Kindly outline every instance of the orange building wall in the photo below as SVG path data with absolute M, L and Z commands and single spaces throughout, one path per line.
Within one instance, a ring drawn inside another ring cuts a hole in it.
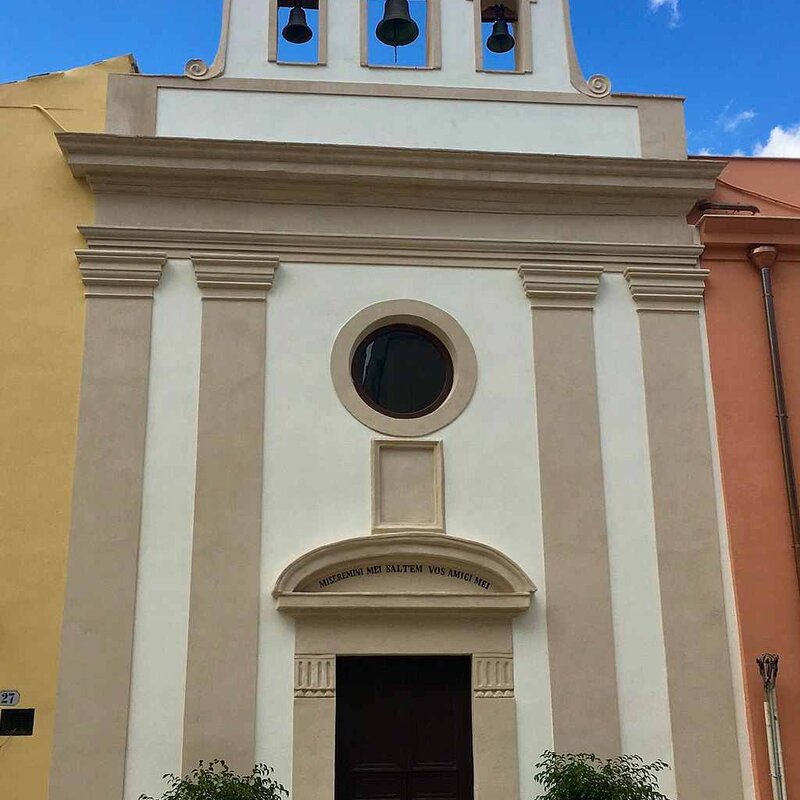
M 800 193 L 800 162 L 733 160 L 723 173 L 714 200 L 754 204 L 762 209 L 758 219 L 741 214 L 720 223 L 707 218 L 699 224 L 707 248 L 703 266 L 711 270 L 706 295 L 706 311 L 724 494 L 744 663 L 746 704 L 758 800 L 773 798 L 763 704 L 765 695 L 755 661 L 761 653 L 774 652 L 782 656 L 777 687 L 788 796 L 800 797 L 800 588 L 795 570 L 760 275 L 747 259 L 748 245 L 777 244 L 780 255 L 772 273 L 795 458 L 800 459 L 800 294 L 800 208 L 792 208 Z M 763 197 L 732 189 L 724 183 L 746 187 Z M 798 217 L 796 225 L 786 219 L 772 223 L 769 216 Z M 785 203 L 772 203 L 765 195 L 782 199 Z

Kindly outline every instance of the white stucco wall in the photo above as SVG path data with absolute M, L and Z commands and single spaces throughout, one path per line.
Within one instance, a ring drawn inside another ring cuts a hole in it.
M 611 582 L 622 752 L 639 754 L 648 762 L 659 759 L 673 765 L 665 648 L 663 635 L 642 360 L 637 313 L 623 275 L 607 273 L 603 275 L 595 309 L 596 358 Z M 669 797 L 676 796 L 674 772 L 662 773 L 662 789 Z
M 480 378 L 470 407 L 452 424 L 427 438 L 444 441 L 447 533 L 479 540 L 501 549 L 518 562 L 540 587 L 532 610 L 515 624 L 516 685 L 523 797 L 532 796 L 532 766 L 540 753 L 553 745 L 544 610 L 544 583 L 533 385 L 530 308 L 514 272 L 497 270 L 291 265 L 282 268 L 269 296 L 261 612 L 257 740 L 257 758 L 275 766 L 280 777 L 288 781 L 291 769 L 293 625 L 277 613 L 270 592 L 281 569 L 308 549 L 339 539 L 370 533 L 370 439 L 382 437 L 356 422 L 339 402 L 329 376 L 330 351 L 339 329 L 362 308 L 385 299 L 409 298 L 431 303 L 454 315 L 470 337 L 477 354 Z
M 385 299 L 414 298 L 438 306 L 456 318 L 471 339 L 478 358 L 479 382 L 471 404 L 453 424 L 427 437 L 444 441 L 447 533 L 488 543 L 518 562 L 539 587 L 532 610 L 514 622 L 521 798 L 534 797 L 533 767 L 541 752 L 553 746 L 545 614 L 546 590 L 543 561 L 530 307 L 513 270 L 283 264 L 268 298 L 261 603 L 258 677 L 256 759 L 274 765 L 280 781 L 291 782 L 294 623 L 277 612 L 270 592 L 279 573 L 290 562 L 313 547 L 370 532 L 370 439 L 383 437 L 352 418 L 334 393 L 329 370 L 330 351 L 339 329 L 362 308 Z M 155 296 L 143 506 L 125 800 L 136 800 L 142 792 L 157 793 L 162 773 L 180 769 L 191 556 L 200 346 L 201 302 L 189 262 L 170 261 Z M 654 759 L 672 760 L 668 699 L 657 570 L 641 359 L 636 312 L 622 275 L 603 276 L 595 314 L 598 383 L 623 750 Z M 668 794 L 675 789 L 671 773 L 663 783 Z
M 474 21 L 472 3 L 461 0 L 441 0 L 442 22 L 442 68 L 437 70 L 367 69 L 360 65 L 359 0 L 329 0 L 328 63 L 323 66 L 297 66 L 269 63 L 267 57 L 268 3 L 264 0 L 233 0 L 226 75 L 230 77 L 251 77 L 330 81 L 361 81 L 383 83 L 524 89 L 540 91 L 576 92 L 570 83 L 562 0 L 539 0 L 531 5 L 533 72 L 525 75 L 475 72 Z
M 162 774 L 180 771 L 181 763 L 194 499 L 200 351 L 201 299 L 190 262 L 168 262 L 154 298 L 142 513 L 125 783 L 124 800 L 137 800 L 143 792 L 159 797 L 163 789 Z
M 163 88 L 158 90 L 157 136 L 334 144 L 476 151 L 631 157 L 642 156 L 638 114 L 636 107 L 504 102 L 468 100 L 276 93 Z

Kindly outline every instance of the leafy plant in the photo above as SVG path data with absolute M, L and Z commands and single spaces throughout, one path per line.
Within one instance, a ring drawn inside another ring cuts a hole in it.
M 161 796 L 160 800 L 279 800 L 283 797 L 288 797 L 288 791 L 271 777 L 273 769 L 262 764 L 256 764 L 250 775 L 240 775 L 232 771 L 223 760 L 215 759 L 207 764 L 200 760 L 199 766 L 182 778 L 169 773 L 163 777 L 168 784 L 168 790 Z M 143 795 L 138 800 L 154 800 L 154 798 Z
M 545 791 L 538 800 L 669 800 L 659 790 L 657 774 L 669 767 L 661 760 L 647 765 L 640 756 L 626 755 L 606 760 L 591 754 L 562 754 L 546 751 L 536 766 L 535 778 Z

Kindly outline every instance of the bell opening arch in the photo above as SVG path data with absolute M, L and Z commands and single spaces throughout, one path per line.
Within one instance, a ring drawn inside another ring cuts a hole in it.
M 482 543 L 438 534 L 400 532 L 342 540 L 310 551 L 286 566 L 272 590 L 278 610 L 295 619 L 295 644 L 292 796 L 297 800 L 334 800 L 336 751 L 336 658 L 361 656 L 404 657 L 413 656 L 459 656 L 471 659 L 472 756 L 475 800 L 487 800 L 499 796 L 513 800 L 519 799 L 519 784 L 512 634 L 512 619 L 529 609 L 536 587 L 522 569 L 505 554 Z

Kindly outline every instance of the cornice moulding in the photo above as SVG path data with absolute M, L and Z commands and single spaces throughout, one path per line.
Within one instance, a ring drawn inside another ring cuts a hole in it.
M 777 246 L 779 253 L 776 267 L 789 263 L 795 264 L 800 262 L 800 240 L 793 238 L 788 241 L 783 237 L 774 236 L 762 239 L 744 235 L 737 237 L 732 241 L 724 241 L 714 242 L 706 245 L 702 259 L 704 265 L 716 262 L 749 261 L 748 255 L 753 246 L 767 244 Z
M 594 304 L 603 271 L 603 267 L 556 267 L 552 265 L 524 264 L 518 269 L 525 293 L 531 303 L 532 308 L 547 308 L 591 310 Z
M 635 243 L 554 241 L 398 236 L 380 236 L 291 232 L 142 228 L 119 226 L 81 226 L 80 230 L 91 248 L 109 249 L 146 248 L 164 250 L 173 258 L 186 258 L 221 252 L 250 253 L 279 259 L 281 263 L 353 263 L 373 266 L 392 265 L 519 269 L 521 264 L 544 264 L 553 269 L 578 267 L 598 267 L 608 272 L 622 272 L 625 268 L 637 265 L 673 269 L 694 268 L 703 248 L 696 245 L 674 245 Z
M 654 268 L 633 268 L 625 271 L 625 277 L 628 282 L 631 294 L 638 307 L 638 311 L 697 313 L 703 300 L 706 280 L 711 271 L 703 269 L 665 270 Z
M 752 245 L 758 243 L 776 243 L 800 246 L 800 216 L 772 216 L 766 215 L 744 216 L 729 214 L 704 215 L 698 223 L 704 243 L 726 246 L 735 244 Z
M 152 250 L 91 249 L 75 251 L 85 289 L 85 297 L 144 298 L 152 298 L 155 289 L 159 283 L 164 265 L 167 259 L 166 253 Z
M 441 613 L 474 617 L 487 615 L 507 618 L 523 612 L 529 608 L 536 587 L 520 567 L 499 551 L 482 543 L 434 533 L 406 532 L 374 535 L 335 542 L 312 550 L 298 558 L 283 570 L 272 592 L 279 610 L 293 616 L 313 615 L 318 616 L 388 613 L 437 615 Z M 491 582 L 491 590 L 479 594 L 454 591 L 415 590 L 409 591 L 312 591 L 311 587 L 322 577 L 347 568 L 368 563 L 405 562 L 413 560 L 429 564 L 443 563 L 486 576 Z
M 720 166 L 705 162 L 503 153 L 467 152 L 334 145 L 190 139 L 65 133 L 57 138 L 75 177 L 85 178 L 94 192 L 104 192 L 344 205 L 354 204 L 399 207 L 505 210 L 531 213 L 536 208 L 553 213 L 575 211 L 585 197 L 591 197 L 595 213 L 618 213 L 622 207 L 635 214 L 673 202 L 672 214 L 684 213 L 700 195 L 712 189 Z M 553 195 L 560 196 L 562 205 L 553 209 Z
M 229 300 L 264 301 L 272 286 L 279 263 L 277 258 L 251 254 L 233 253 L 211 253 L 190 255 L 203 300 Z

